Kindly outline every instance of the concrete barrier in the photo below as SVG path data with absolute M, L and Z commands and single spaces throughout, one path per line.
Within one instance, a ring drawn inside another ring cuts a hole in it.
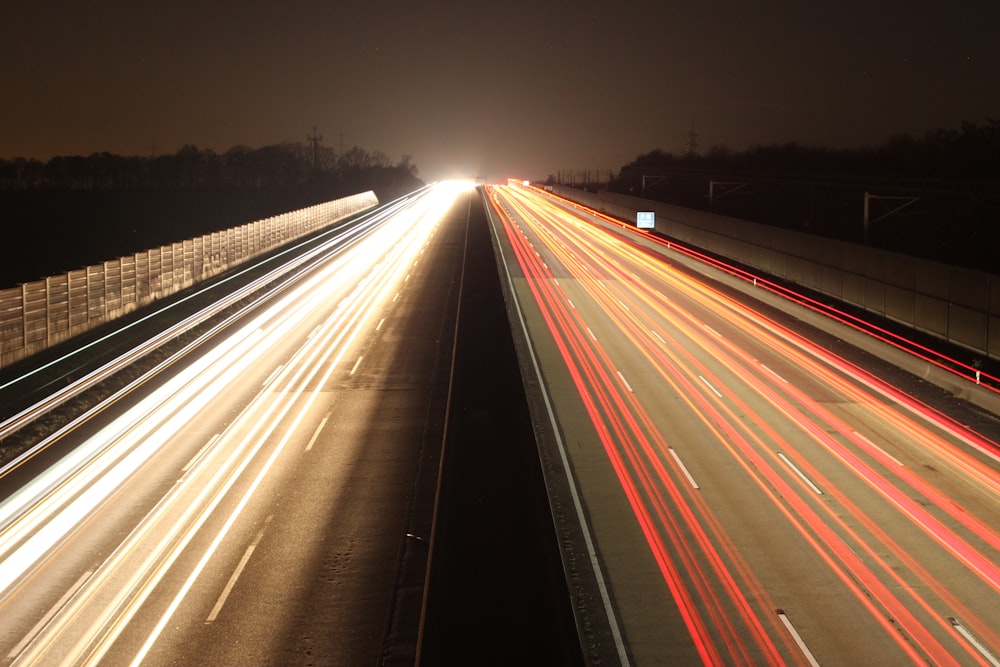
M 970 363 L 977 358 L 1000 359 L 1000 276 L 948 265 L 869 247 L 638 198 L 610 192 L 593 193 L 563 186 L 553 186 L 553 193 L 609 215 L 634 222 L 637 210 L 656 212 L 655 231 L 678 241 L 730 259 L 758 271 L 794 283 L 970 350 Z
M 987 345 L 980 349 L 968 344 L 963 346 L 986 357 L 988 345 L 993 344 L 991 356 L 997 357 L 996 337 L 1000 331 L 1000 303 L 997 299 L 998 277 L 900 255 L 837 242 L 742 221 L 610 193 L 594 193 L 556 186 L 552 193 L 635 225 L 636 211 L 656 211 L 656 230 L 686 246 L 696 247 L 754 268 L 761 276 L 798 276 L 802 284 L 831 296 L 844 295 L 843 301 L 868 305 L 868 310 L 882 314 L 892 309 L 901 321 L 912 320 L 912 326 L 932 334 L 947 329 L 955 337 L 985 341 Z M 678 261 L 776 308 L 782 309 L 854 346 L 867 351 L 948 392 L 994 414 L 1000 414 L 1000 392 L 880 340 L 867 333 L 791 301 L 782 296 L 678 253 L 670 261 Z M 655 251 L 663 252 L 662 246 L 649 238 L 638 241 Z M 976 307 L 986 297 L 991 298 L 989 315 Z M 797 255 L 823 256 L 830 264 Z M 760 238 L 749 242 L 744 237 L 760 232 Z M 714 222 L 714 227 L 699 228 L 698 224 Z M 833 267 L 835 257 L 843 269 Z M 708 216 L 721 219 L 709 222 Z

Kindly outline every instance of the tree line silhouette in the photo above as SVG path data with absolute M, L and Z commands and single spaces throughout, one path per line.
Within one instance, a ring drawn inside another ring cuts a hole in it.
M 740 152 L 717 146 L 701 154 L 673 154 L 657 149 L 640 155 L 624 166 L 609 183 L 584 185 L 589 189 L 600 188 L 814 234 L 873 246 L 957 265 L 997 273 L 996 249 L 1000 246 L 1000 120 L 990 118 L 983 124 L 964 122 L 958 130 L 932 130 L 920 138 L 904 133 L 896 134 L 879 147 L 840 149 L 804 146 L 797 143 L 759 145 Z M 904 209 L 894 212 L 891 202 L 910 201 Z M 864 224 L 864 202 L 870 202 L 869 225 Z
M 0 245 L 11 249 L 0 257 L 0 289 L 173 242 L 194 237 L 348 195 L 373 189 L 380 201 L 390 201 L 424 185 L 409 155 L 393 164 L 385 154 L 354 147 L 339 154 L 324 146 L 283 143 L 255 148 L 236 146 L 222 153 L 186 144 L 174 153 L 151 156 L 122 156 L 103 151 L 86 156 L 56 156 L 47 161 L 25 158 L 0 160 L 0 219 L 4 222 Z
M 411 156 L 404 156 L 394 165 L 382 151 L 371 152 L 356 146 L 338 154 L 328 147 L 312 147 L 299 143 L 285 142 L 256 148 L 240 145 L 219 153 L 187 143 L 173 154 L 142 156 L 122 156 L 107 152 L 97 152 L 87 156 L 56 156 L 45 162 L 30 158 L 0 159 L 0 190 L 79 190 L 284 189 L 319 186 L 348 194 L 356 189 L 413 189 L 420 184 Z
M 858 176 L 971 181 L 994 181 L 1000 178 L 1000 119 L 988 118 L 984 124 L 963 121 L 959 130 L 939 129 L 928 131 L 921 139 L 907 133 L 896 133 L 880 146 L 851 149 L 836 149 L 817 146 L 806 146 L 793 142 L 755 146 L 742 151 L 734 151 L 725 146 L 712 147 L 702 155 L 688 152 L 677 155 L 658 149 L 640 155 L 621 168 L 617 181 L 633 185 L 639 174 L 653 170 L 680 167 L 694 167 L 724 170 L 809 175 L 819 174 L 833 176 L 840 174 Z

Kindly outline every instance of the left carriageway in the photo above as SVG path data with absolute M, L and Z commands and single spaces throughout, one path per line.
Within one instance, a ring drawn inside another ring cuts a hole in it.
M 0 664 L 285 664 L 335 660 L 342 664 L 371 664 L 387 651 L 386 635 L 412 635 L 416 629 L 386 628 L 401 561 L 429 530 L 430 517 L 410 513 L 421 473 L 419 462 L 441 443 L 450 351 L 469 199 L 475 195 L 448 184 L 436 184 L 336 227 L 244 271 L 226 286 L 188 291 L 182 318 L 154 306 L 147 321 L 115 336 L 114 326 L 101 331 L 90 349 L 31 375 L 5 373 L 0 382 L 2 445 L 31 428 L 42 434 L 0 470 Z M 179 326 L 186 337 L 153 363 L 133 333 L 155 320 L 158 333 Z M 50 430 L 47 414 L 81 403 L 80 391 L 118 377 L 117 385 Z

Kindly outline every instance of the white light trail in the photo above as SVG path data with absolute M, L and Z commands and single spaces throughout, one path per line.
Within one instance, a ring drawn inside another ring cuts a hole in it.
M 186 498 L 181 515 L 173 518 L 166 533 L 137 528 L 110 561 L 128 573 L 126 591 L 110 594 L 115 603 L 84 613 L 60 612 L 20 658 L 51 660 L 46 637 L 62 635 L 62 624 L 79 619 L 92 625 L 81 635 L 68 633 L 69 645 L 55 652 L 79 656 L 105 652 L 141 604 L 261 447 L 303 390 L 294 386 L 305 386 L 322 365 L 328 378 L 367 322 L 400 282 L 404 273 L 457 194 L 457 189 L 439 184 L 375 226 L 257 316 L 215 346 L 29 484 L 0 504 L 0 601 L 14 592 L 27 574 L 43 566 L 49 554 L 101 508 L 108 498 L 218 396 L 301 322 L 338 297 L 340 307 L 319 328 L 312 327 L 295 357 L 278 368 L 268 382 L 282 382 L 288 392 L 261 392 L 244 414 L 256 420 L 238 443 L 224 433 L 208 442 L 186 466 L 185 476 L 152 511 L 147 521 L 167 510 L 174 498 Z M 117 581 L 106 563 L 83 585 L 86 590 Z M 304 417 L 304 409 L 284 434 L 270 461 Z M 95 604 L 96 595 L 81 594 L 66 606 Z M 138 563 L 132 553 L 137 547 L 124 546 L 134 540 L 148 542 Z M 192 504 L 189 494 L 197 476 L 201 490 Z M 213 479 L 204 479 L 209 465 L 220 467 Z M 213 452 L 232 449 L 225 463 Z M 98 647 L 90 644 L 95 632 L 103 637 Z M 309 444 L 310 448 L 327 421 L 325 417 Z M 350 284 L 356 285 L 347 296 L 337 296 Z

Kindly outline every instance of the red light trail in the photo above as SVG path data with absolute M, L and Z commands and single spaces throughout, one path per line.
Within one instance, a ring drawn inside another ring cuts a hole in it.
M 781 584 L 780 570 L 795 557 L 824 570 L 845 604 L 867 616 L 851 622 L 881 634 L 868 658 L 924 664 L 995 664 L 1000 635 L 996 610 L 1000 608 L 1000 486 L 995 443 L 929 408 L 866 371 L 683 271 L 605 223 L 530 188 L 510 187 L 489 189 L 489 198 L 544 328 L 531 330 L 532 338 L 550 337 L 613 470 L 700 659 L 705 664 L 792 664 L 858 659 L 860 648 L 822 636 L 824 620 L 810 593 Z M 755 552 L 728 514 L 747 497 L 790 531 L 795 541 Z M 721 467 L 732 485 L 712 484 Z M 789 562 L 761 563 L 788 555 Z M 801 620 L 801 634 L 790 624 Z

